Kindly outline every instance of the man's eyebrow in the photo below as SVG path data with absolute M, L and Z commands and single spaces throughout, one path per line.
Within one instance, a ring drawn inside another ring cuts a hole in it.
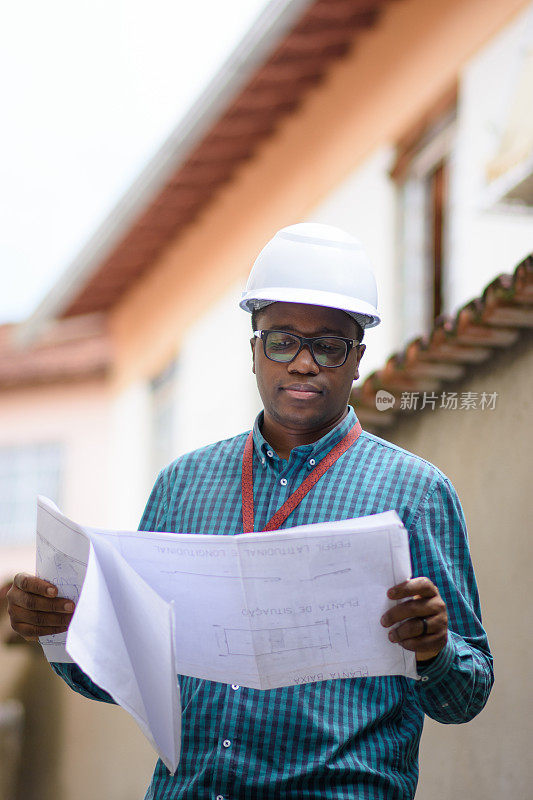
M 354 336 L 347 335 L 346 333 L 339 329 L 335 329 L 325 326 L 315 330 L 311 336 L 330 335 L 338 336 L 344 338 L 354 338 Z M 270 325 L 270 330 L 280 330 L 297 333 L 300 333 L 298 329 L 292 324 L 285 324 Z

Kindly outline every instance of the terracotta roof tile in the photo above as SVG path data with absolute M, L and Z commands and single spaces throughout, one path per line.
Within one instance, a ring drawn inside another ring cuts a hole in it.
M 384 411 L 377 411 L 376 394 L 380 389 L 389 392 L 398 400 L 403 392 L 437 392 L 449 389 L 453 382 L 461 379 L 490 357 L 494 349 L 510 348 L 520 337 L 522 330 L 533 327 L 533 253 L 519 264 L 512 275 L 502 274 L 486 286 L 481 296 L 465 304 L 454 317 L 439 317 L 428 336 L 414 339 L 401 351 L 390 356 L 383 367 L 370 375 L 353 390 L 351 399 L 364 426 L 376 431 L 388 427 L 401 415 L 413 413 L 398 402 Z
M 104 319 L 100 314 L 54 322 L 41 336 L 38 342 L 28 347 L 21 347 L 16 343 L 16 325 L 0 325 L 0 391 L 38 384 L 77 381 L 88 378 L 103 377 L 108 374 L 112 361 L 112 351 L 110 339 L 106 332 Z

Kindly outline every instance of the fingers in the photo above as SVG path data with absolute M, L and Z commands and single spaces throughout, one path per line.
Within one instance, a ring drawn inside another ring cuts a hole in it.
M 430 597 L 439 595 L 437 587 L 427 577 L 417 577 L 401 583 L 388 590 L 387 594 L 390 599 L 398 600 L 417 595 L 424 597 Z
M 13 583 L 20 590 L 34 594 L 51 597 L 57 596 L 57 588 L 49 582 L 26 573 L 18 573 L 15 577 Z
M 426 619 L 426 623 L 425 628 L 423 619 L 419 618 L 410 619 L 400 625 L 389 633 L 389 640 L 397 642 L 403 642 L 423 636 L 428 636 L 430 631 L 430 621 Z
M 424 628 L 422 619 L 418 618 L 409 620 L 403 623 L 389 633 L 389 637 L 390 641 L 400 644 L 404 649 L 415 651 L 419 659 L 419 655 L 430 657 L 430 655 L 437 654 L 443 648 L 446 643 L 447 637 L 447 626 L 444 621 L 437 617 L 426 619 L 426 625 L 427 631 L 424 635 Z
M 382 623 L 386 628 L 404 620 L 414 617 L 426 618 L 440 613 L 444 604 L 440 596 L 427 599 L 417 599 L 407 600 L 390 609 L 383 615 Z
M 18 624 L 28 624 L 33 626 L 38 629 L 45 628 L 55 628 L 54 633 L 58 633 L 67 630 L 73 614 L 36 611 L 32 611 L 18 606 L 12 606 L 12 613 L 15 617 Z
M 432 657 L 440 652 L 446 643 L 448 636 L 448 629 L 446 625 L 436 624 L 429 620 L 427 621 L 428 631 L 427 635 L 421 635 L 422 623 L 421 619 L 415 619 L 403 623 L 389 633 L 389 638 L 391 642 L 395 642 L 400 645 L 406 650 L 411 650 L 415 652 L 416 656 L 419 661 Z M 435 634 L 430 631 L 433 626 L 435 629 Z
M 8 603 L 33 611 L 38 611 L 58 613 L 64 613 L 62 612 L 73 613 L 75 606 L 71 600 L 63 598 L 50 598 L 39 595 L 25 592 L 14 585 L 8 593 Z
M 58 634 L 67 630 L 72 618 L 72 613 L 59 613 L 39 611 L 33 611 L 23 607 L 14 604 L 10 604 L 9 611 L 11 626 L 15 632 L 27 639 L 33 640 L 38 637 L 42 636 Z
M 387 593 L 389 598 L 402 601 L 387 611 L 381 619 L 381 624 L 385 627 L 395 626 L 388 635 L 390 641 L 416 653 L 417 660 L 426 660 L 438 654 L 447 642 L 448 620 L 446 606 L 436 586 L 426 576 L 406 581 L 390 589 Z
M 52 635 L 66 631 L 71 621 L 75 606 L 71 600 L 57 597 L 57 588 L 47 581 L 25 573 L 19 573 L 15 577 L 12 585 L 7 594 L 8 610 L 13 630 L 28 640 L 35 640 L 41 636 Z
M 27 640 L 32 641 L 38 641 L 39 637 L 43 636 L 54 635 L 60 633 L 64 630 L 53 627 L 40 627 L 24 623 L 19 623 L 16 627 L 12 626 L 16 633 L 17 633 Z

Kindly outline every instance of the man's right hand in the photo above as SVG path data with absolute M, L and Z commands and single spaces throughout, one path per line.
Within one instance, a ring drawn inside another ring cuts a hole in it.
M 13 630 L 27 640 L 35 641 L 41 636 L 56 634 L 66 631 L 70 623 L 75 606 L 71 600 L 57 597 L 57 588 L 49 582 L 25 573 L 20 573 L 15 576 L 12 585 L 7 594 L 8 611 Z

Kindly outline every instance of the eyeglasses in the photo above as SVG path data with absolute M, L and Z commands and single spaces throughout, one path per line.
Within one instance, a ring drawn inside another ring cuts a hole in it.
M 335 336 L 324 336 L 307 338 L 281 330 L 258 330 L 253 332 L 256 338 L 262 339 L 264 353 L 267 358 L 275 362 L 286 363 L 292 362 L 304 347 L 308 346 L 313 359 L 318 366 L 325 367 L 340 367 L 346 362 L 350 350 L 360 343 L 356 340 Z

